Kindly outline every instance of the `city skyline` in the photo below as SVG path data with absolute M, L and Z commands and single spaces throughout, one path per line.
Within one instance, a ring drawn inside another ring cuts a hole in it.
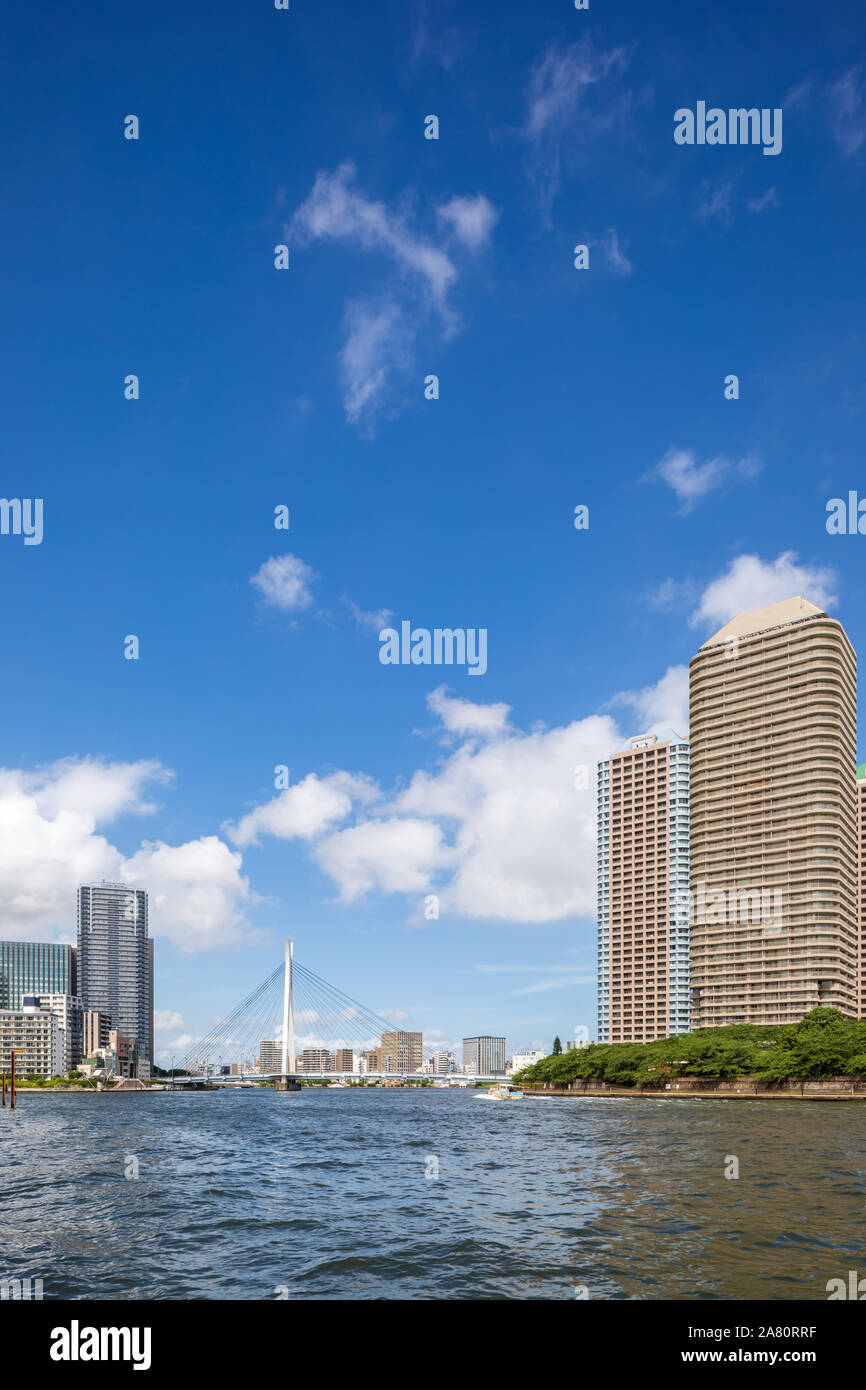
M 8 102 L 17 115 L 3 288 L 14 357 L 5 376 L 6 502 L 19 501 L 24 533 L 0 533 L 0 574 L 10 595 L 0 807 L 0 932 L 12 939 L 74 939 L 75 886 L 104 877 L 148 889 L 157 950 L 157 1062 L 183 1047 L 264 975 L 287 933 L 309 964 L 400 1024 L 406 1018 L 445 1045 L 486 1030 L 528 1047 L 596 1020 L 594 770 L 599 757 L 655 726 L 681 728 L 691 654 L 734 614 L 799 593 L 843 620 L 855 650 L 865 648 L 866 585 L 857 527 L 866 350 L 861 340 L 864 80 L 851 55 L 852 4 L 815 16 L 805 1 L 686 15 L 669 35 L 650 6 L 505 6 L 494 21 L 385 0 L 375 20 L 347 4 L 328 34 L 308 15 L 245 15 L 217 0 L 213 27 L 157 0 L 147 37 L 125 13 L 93 25 L 61 7 L 47 36 L 20 10 L 9 16 Z M 784 113 L 783 149 L 677 144 L 675 114 L 703 102 Z M 380 631 L 485 632 L 485 668 L 381 664 Z M 36 93 L 28 75 L 49 54 L 52 78 Z M 290 88 L 291 111 L 275 119 L 273 103 Z

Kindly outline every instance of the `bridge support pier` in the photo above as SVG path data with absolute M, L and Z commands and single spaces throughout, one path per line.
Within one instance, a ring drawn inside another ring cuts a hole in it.
M 274 1084 L 274 1089 L 278 1091 L 300 1091 L 302 1088 L 300 1083 L 296 1078 L 287 1076 L 282 1076 L 275 1079 Z

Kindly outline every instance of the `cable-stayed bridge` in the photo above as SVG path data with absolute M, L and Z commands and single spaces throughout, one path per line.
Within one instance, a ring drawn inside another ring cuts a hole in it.
M 379 1015 L 294 960 L 292 943 L 286 940 L 284 960 L 226 1017 L 218 1021 L 180 1060 L 181 1075 L 174 1078 L 174 1084 L 236 1084 L 252 1081 L 270 1080 L 289 1089 L 300 1074 L 306 1078 L 341 1075 L 327 1070 L 297 1072 L 299 1053 L 310 1048 L 331 1054 L 343 1049 L 359 1052 L 378 1050 L 383 1033 L 406 1030 Z M 260 1043 L 267 1038 L 277 1045 L 279 1061 L 273 1070 L 239 1070 L 237 1074 L 227 1076 L 222 1073 L 223 1064 L 247 1062 L 259 1053 Z M 430 1076 L 430 1073 L 391 1070 L 366 1072 L 372 1077 Z M 426 1046 L 423 1053 L 429 1057 L 437 1048 Z

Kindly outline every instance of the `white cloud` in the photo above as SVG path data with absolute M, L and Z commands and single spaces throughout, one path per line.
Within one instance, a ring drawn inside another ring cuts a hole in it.
M 450 697 L 445 686 L 440 686 L 427 696 L 427 707 L 440 718 L 445 729 L 462 736 L 476 735 L 489 737 L 503 733 L 508 727 L 509 706 L 504 703 L 480 704 L 464 699 Z
M 448 203 L 441 205 L 437 210 L 438 216 L 451 226 L 457 239 L 475 251 L 487 243 L 499 217 L 498 211 L 482 193 L 472 197 L 453 197 Z
M 626 738 L 611 715 L 593 715 L 562 727 L 525 733 L 509 725 L 507 704 L 478 705 L 448 695 L 442 687 L 429 695 L 427 704 L 442 722 L 443 733 L 460 743 L 432 770 L 419 770 L 389 800 L 353 801 L 354 824 L 327 830 L 311 844 L 310 853 L 318 867 L 334 881 L 341 902 L 356 902 L 372 892 L 407 895 L 416 909 L 420 896 L 436 892 L 443 916 L 539 923 L 595 912 L 595 770 L 598 759 L 608 756 Z M 672 667 L 657 685 L 619 697 L 641 715 L 641 733 L 655 721 L 685 730 L 681 704 L 684 687 L 681 669 Z M 256 833 L 281 833 L 276 802 L 245 817 L 233 839 L 244 843 Z M 338 809 L 349 814 L 348 799 Z
M 260 592 L 267 603 L 286 611 L 301 610 L 309 607 L 313 600 L 309 586 L 318 575 L 298 556 L 287 554 L 282 556 L 269 558 L 260 568 L 250 581 Z
M 689 620 L 692 627 L 708 625 L 718 629 L 736 615 L 799 595 L 803 596 L 825 610 L 835 606 L 837 599 L 832 590 L 837 581 L 833 569 L 798 564 L 796 552 L 786 551 L 772 561 L 764 561 L 755 555 L 742 555 L 732 561 L 726 572 L 710 583 L 701 596 L 700 603 Z
M 125 862 L 122 876 L 125 881 L 148 891 L 153 934 L 170 939 L 183 954 L 193 954 L 205 949 L 223 948 L 242 944 L 246 926 L 243 910 L 250 895 L 249 881 L 241 876 L 242 858 L 216 836 L 210 835 L 176 846 L 155 842 L 144 842 L 138 852 Z
M 353 902 L 375 889 L 387 893 L 424 893 L 429 889 L 434 872 L 444 867 L 450 858 L 441 828 L 431 821 L 413 817 L 367 821 L 329 836 L 314 848 L 313 856 L 320 868 L 337 883 L 342 901 Z
M 241 874 L 241 858 L 214 836 L 176 846 L 144 841 L 129 859 L 98 830 L 121 814 L 148 814 L 154 806 L 143 794 L 148 784 L 165 785 L 173 775 L 157 762 L 113 763 L 70 758 L 34 772 L 0 769 L 0 920 L 4 937 L 30 939 L 67 935 L 74 919 L 77 885 L 107 878 L 146 888 L 151 894 L 151 934 L 174 942 L 184 952 L 238 943 L 247 928 L 242 911 L 249 897 L 249 883 Z
M 685 737 L 689 726 L 689 675 L 687 666 L 678 665 L 669 667 L 662 678 L 655 684 L 636 691 L 621 692 L 612 699 L 611 706 L 630 706 L 635 712 L 637 723 L 633 730 L 634 734 L 657 732 L 662 729 L 671 729 Z
M 672 446 L 647 477 L 660 477 L 671 488 L 682 505 L 681 510 L 687 513 L 705 496 L 731 479 L 738 478 L 749 480 L 755 477 L 760 469 L 757 461 L 750 455 L 734 461 L 719 455 L 699 463 L 693 451 Z
M 232 842 L 243 847 L 257 843 L 261 835 L 267 834 L 285 840 L 314 838 L 348 816 L 356 802 L 366 804 L 377 795 L 375 785 L 369 780 L 341 771 L 322 778 L 310 773 L 298 783 L 287 788 L 269 802 L 242 817 L 236 827 L 229 825 L 224 827 Z
M 183 1019 L 181 1015 L 177 1012 L 172 1010 L 156 1010 L 154 1013 L 154 1028 L 156 1032 L 165 1032 L 174 1031 L 184 1026 Z
M 107 824 L 121 814 L 151 814 L 156 808 L 153 802 L 142 798 L 143 787 L 147 784 L 166 785 L 172 781 L 173 774 L 156 761 L 141 761 L 134 763 L 108 763 L 92 758 L 67 758 L 56 763 L 49 769 L 29 774 L 15 774 L 33 795 L 40 814 L 52 819 L 62 812 L 69 814 L 84 814 L 103 824 Z

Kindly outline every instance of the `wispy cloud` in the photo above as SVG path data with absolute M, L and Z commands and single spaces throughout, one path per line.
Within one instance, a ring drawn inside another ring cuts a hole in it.
M 419 0 L 415 10 L 411 55 L 413 64 L 425 57 L 430 58 L 439 63 L 446 71 L 450 71 L 472 46 L 476 36 L 474 31 L 443 21 L 443 0 L 437 0 L 434 13 L 430 0 Z
M 635 104 L 634 94 L 618 81 L 629 66 L 632 51 L 622 46 L 599 51 L 588 37 L 564 48 L 555 44 L 549 45 L 532 67 L 526 94 L 526 113 L 523 134 L 530 149 L 530 174 L 537 187 L 543 210 L 548 213 L 561 185 L 564 142 L 573 138 L 578 124 L 582 141 L 598 141 L 603 135 L 623 126 Z
M 349 422 L 370 432 L 372 419 L 386 405 L 393 380 L 408 375 L 413 366 L 415 338 L 420 330 L 434 315 L 446 340 L 460 330 L 460 319 L 451 298 L 460 275 L 459 256 L 486 247 L 499 214 L 483 193 L 453 197 L 435 209 L 439 237 L 421 233 L 411 224 L 407 213 L 366 195 L 356 187 L 356 167 L 348 160 L 332 172 L 320 171 L 310 193 L 289 222 L 285 233 L 303 247 L 316 242 L 335 242 L 380 258 L 387 276 L 379 289 L 348 301 L 344 317 L 344 343 L 339 355 L 343 402 Z
M 843 154 L 849 157 L 857 155 L 866 141 L 866 104 L 864 98 L 861 67 L 852 67 L 842 74 L 829 90 L 828 116 L 833 137 Z
M 620 244 L 616 229 L 611 227 L 600 242 L 603 253 L 608 264 L 616 275 L 626 276 L 632 273 L 632 264 L 625 254 Z
M 383 627 L 387 626 L 388 622 L 393 615 L 392 611 L 385 608 L 377 610 L 363 610 L 352 600 L 344 596 L 342 602 L 349 610 L 358 626 L 363 629 L 369 629 L 378 633 Z
M 528 986 L 510 991 L 511 996 L 526 996 L 559 989 L 572 988 L 595 983 L 596 977 L 593 973 L 584 975 L 573 975 L 566 978 L 544 981 L 540 981 Z
M 368 198 L 353 187 L 356 171 L 354 164 L 347 160 L 332 173 L 320 171 L 309 196 L 297 210 L 287 231 L 303 243 L 326 239 L 347 241 L 368 251 L 378 250 L 393 260 L 401 272 L 414 276 L 430 293 L 437 303 L 442 304 L 457 274 L 456 268 L 446 253 L 410 228 L 401 214 L 393 212 L 384 202 Z
M 759 462 L 751 454 L 735 461 L 723 456 L 715 456 L 700 462 L 693 451 L 674 446 L 668 450 L 655 468 L 645 475 L 645 479 L 659 478 L 672 489 L 681 505 L 680 513 L 688 513 L 707 495 L 729 481 L 738 479 L 747 481 L 755 478 L 760 470 Z
M 725 225 L 732 220 L 734 183 L 732 179 L 714 186 L 707 180 L 703 180 L 701 187 L 700 199 L 696 215 L 699 221 L 717 220 Z
M 757 198 L 748 200 L 747 205 L 749 211 L 759 214 L 769 207 L 779 207 L 779 202 L 776 187 L 772 185 L 764 194 Z

